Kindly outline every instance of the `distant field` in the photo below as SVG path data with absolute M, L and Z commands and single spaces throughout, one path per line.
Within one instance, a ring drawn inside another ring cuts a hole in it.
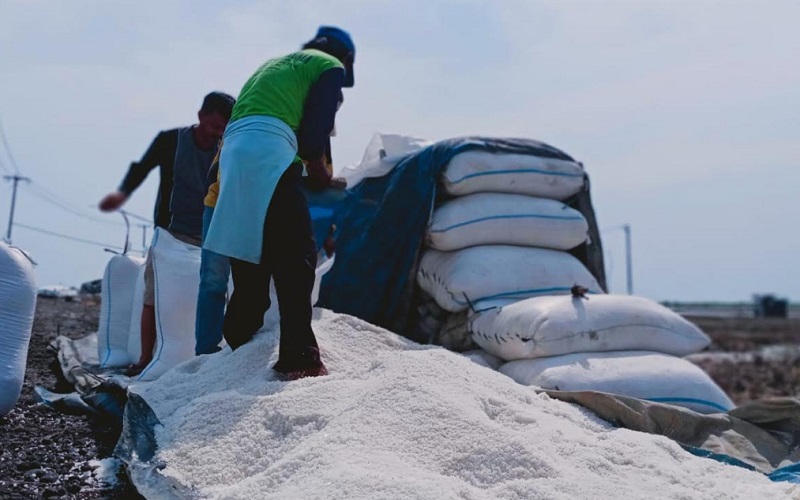
M 671 302 L 662 302 L 662 304 L 676 312 L 685 316 L 704 317 L 737 318 L 754 318 L 754 306 L 752 302 L 730 303 L 693 303 Z M 800 318 L 800 303 L 789 304 L 788 313 L 788 318 Z

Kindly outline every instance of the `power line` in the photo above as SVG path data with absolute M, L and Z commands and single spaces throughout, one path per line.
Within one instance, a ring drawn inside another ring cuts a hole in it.
M 22 227 L 22 228 L 37 232 L 51 236 L 97 246 L 115 250 L 123 251 L 123 248 L 118 246 L 76 237 L 59 233 L 44 229 L 20 223 L 15 223 L 15 226 Z
M 0 170 L 1 170 L 6 174 L 10 176 L 11 174 L 12 176 L 12 171 L 6 166 L 1 157 L 0 160 Z
M 8 142 L 2 125 L 2 121 L 0 119 L 0 140 L 1 138 L 5 148 L 6 154 L 15 170 L 15 174 L 19 175 L 20 172 L 18 167 L 14 158 Z
M 49 199 L 44 200 L 63 208 L 76 215 L 93 221 L 121 226 L 126 224 L 112 221 L 107 219 L 103 219 L 86 213 L 77 205 L 67 201 L 52 191 L 46 188 L 41 184 L 35 181 L 31 181 L 40 192 L 39 195 Z M 119 210 L 119 212 L 124 214 L 131 218 L 136 219 L 149 224 L 153 224 L 152 220 L 126 210 Z
M 44 187 L 36 181 L 32 181 L 31 187 L 32 189 L 31 193 L 39 199 L 64 210 L 76 216 L 99 223 L 117 226 L 124 226 L 124 223 L 101 218 L 87 214 L 59 197 Z
M 0 155 L 0 169 L 8 174 L 5 178 L 13 181 L 12 202 L 6 238 L 10 242 L 12 233 L 14 213 L 18 182 L 23 181 L 31 183 L 31 194 L 43 201 L 81 218 L 94 222 L 120 227 L 125 226 L 129 235 L 130 229 L 127 217 L 131 217 L 152 225 L 152 221 L 133 213 L 123 211 L 121 215 L 125 219 L 124 224 L 90 215 L 40 184 L 20 175 L 20 171 L 12 152 L 0 120 L 0 135 L 6 154 L 15 172 L 13 176 Z M 91 244 L 106 246 L 101 243 L 68 236 L 39 228 L 17 224 L 21 227 L 51 235 Z M 126 244 L 123 252 L 127 251 L 127 235 Z M 120 248 L 115 246 L 113 248 Z

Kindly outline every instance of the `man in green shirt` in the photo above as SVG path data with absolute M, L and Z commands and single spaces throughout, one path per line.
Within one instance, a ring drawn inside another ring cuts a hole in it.
M 315 278 L 316 252 L 308 206 L 302 187 L 304 175 L 308 177 L 307 184 L 322 190 L 330 185 L 331 174 L 326 167 L 324 152 L 333 127 L 341 89 L 354 85 L 353 70 L 355 47 L 348 33 L 338 28 L 323 26 L 301 51 L 267 61 L 246 82 L 233 109 L 231 120 L 225 132 L 220 158 L 220 191 L 203 247 L 230 258 L 234 289 L 224 320 L 223 335 L 233 350 L 249 341 L 263 323 L 263 315 L 270 306 L 269 283 L 274 278 L 281 319 L 280 358 L 273 369 L 287 379 L 327 374 L 311 325 L 311 294 Z M 307 163 L 295 162 L 297 155 Z

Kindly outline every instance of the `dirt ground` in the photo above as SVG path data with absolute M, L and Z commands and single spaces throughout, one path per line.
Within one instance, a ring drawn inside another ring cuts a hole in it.
M 705 352 L 688 357 L 706 371 L 737 404 L 752 400 L 775 396 L 800 396 L 800 319 L 756 318 L 712 318 L 688 317 L 712 338 L 712 344 Z
M 30 347 L 25 381 L 20 401 L 9 415 L 0 419 L 0 499 L 32 498 L 101 498 L 118 499 L 141 498 L 124 475 L 118 475 L 116 486 L 111 487 L 99 480 L 89 461 L 111 457 L 120 430 L 114 421 L 82 416 L 63 415 L 37 404 L 33 389 L 37 384 L 55 392 L 69 392 L 72 388 L 60 380 L 58 366 L 47 344 L 59 334 L 78 338 L 96 330 L 99 314 L 98 304 L 39 298 Z M 739 318 L 696 318 L 689 318 L 700 326 L 714 340 L 708 350 L 689 358 L 710 374 L 719 385 L 738 403 L 770 396 L 799 395 L 800 384 L 800 319 L 774 320 Z
M 98 480 L 90 461 L 111 457 L 120 431 L 115 422 L 104 419 L 60 414 L 37 403 L 33 388 L 38 385 L 55 392 L 71 392 L 72 388 L 57 376 L 60 372 L 53 353 L 48 350 L 48 345 L 58 334 L 79 338 L 97 329 L 99 310 L 98 305 L 39 298 L 29 350 L 26 375 L 20 399 L 10 414 L 0 418 L 0 499 L 34 498 L 129 499 L 141 498 L 124 476 L 118 477 L 116 488 Z

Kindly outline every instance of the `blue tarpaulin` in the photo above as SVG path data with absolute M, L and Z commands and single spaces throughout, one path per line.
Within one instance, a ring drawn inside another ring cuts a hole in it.
M 496 153 L 519 154 L 574 161 L 569 155 L 549 145 L 529 139 L 498 139 L 479 137 L 467 137 L 438 142 L 404 158 L 386 176 L 366 179 L 350 190 L 337 216 L 337 255 L 335 265 L 322 281 L 319 306 L 355 316 L 398 333 L 414 338 L 408 328 L 408 314 L 414 299 L 414 275 L 425 231 L 437 197 L 437 182 L 443 169 L 456 154 L 474 150 Z M 602 252 L 598 251 L 594 257 L 601 265 L 587 265 L 605 289 L 602 265 Z M 595 229 L 591 244 L 599 251 L 600 241 L 592 212 L 590 223 Z M 591 208 L 591 202 L 582 204 Z

